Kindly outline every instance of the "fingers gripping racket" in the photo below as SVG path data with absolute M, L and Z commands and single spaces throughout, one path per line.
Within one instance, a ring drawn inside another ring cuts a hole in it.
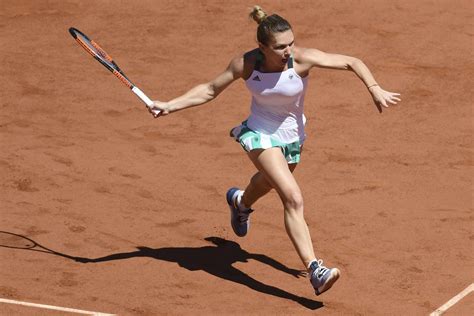
M 153 104 L 153 101 L 147 97 L 143 91 L 142 91 L 131 82 L 119 67 L 113 60 L 97 43 L 90 39 L 83 33 L 75 28 L 71 27 L 69 30 L 70 33 L 83 48 L 89 53 L 98 61 L 110 71 L 123 83 L 135 93 L 147 106 L 150 109 Z M 151 110 L 152 114 L 156 117 L 160 115 L 160 110 Z

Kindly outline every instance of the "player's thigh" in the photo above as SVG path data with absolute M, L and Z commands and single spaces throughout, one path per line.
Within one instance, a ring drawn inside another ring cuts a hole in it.
M 249 157 L 259 171 L 279 194 L 283 200 L 293 199 L 301 194 L 299 187 L 292 173 L 292 172 L 296 166 L 288 165 L 286 160 L 279 147 L 273 147 L 275 148 L 253 150 L 248 153 Z
M 259 171 L 257 171 L 257 173 L 252 177 L 252 181 L 254 181 L 257 183 L 263 183 L 263 185 L 268 186 L 269 186 L 271 190 L 273 187 L 268 181 L 264 175 Z M 291 173 L 293 173 L 296 168 L 298 164 L 296 163 L 291 163 L 293 164 L 288 164 L 288 167 Z

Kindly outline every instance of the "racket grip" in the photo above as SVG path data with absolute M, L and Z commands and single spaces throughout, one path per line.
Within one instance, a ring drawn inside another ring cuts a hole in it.
M 146 94 L 137 87 L 135 85 L 132 89 L 133 92 L 149 107 L 150 107 L 153 105 L 153 101 L 145 95 Z M 156 116 L 162 111 L 156 110 L 152 110 L 153 114 Z

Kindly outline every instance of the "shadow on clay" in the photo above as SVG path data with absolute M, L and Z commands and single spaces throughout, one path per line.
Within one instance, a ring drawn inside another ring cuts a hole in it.
M 299 277 L 304 275 L 302 271 L 289 268 L 277 261 L 263 254 L 256 254 L 250 253 L 242 249 L 238 243 L 218 237 L 208 237 L 204 239 L 214 244 L 213 246 L 194 247 L 174 247 L 153 249 L 141 246 L 137 247 L 137 251 L 111 254 L 103 257 L 93 258 L 76 257 L 57 252 L 45 247 L 26 237 L 21 235 L 5 232 L 0 232 L 0 247 L 23 249 L 43 252 L 56 255 L 82 263 L 97 263 L 141 257 L 147 257 L 170 262 L 176 262 L 179 266 L 191 271 L 204 271 L 219 278 L 244 285 L 253 290 L 270 295 L 294 301 L 309 309 L 314 310 L 319 309 L 325 305 L 321 302 L 298 296 L 276 287 L 261 282 L 232 266 L 235 262 L 246 262 L 250 259 L 256 260 L 282 272 L 289 274 L 295 277 Z M 17 245 L 13 246 L 9 245 L 14 239 L 21 239 L 22 237 L 23 241 L 14 240 Z M 26 248 L 22 243 L 28 245 Z

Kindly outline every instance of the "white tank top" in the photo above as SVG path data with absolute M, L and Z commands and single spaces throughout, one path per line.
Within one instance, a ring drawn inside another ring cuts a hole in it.
M 282 72 L 264 73 L 254 69 L 251 75 L 246 81 L 246 85 L 252 94 L 251 109 L 251 113 L 247 121 L 247 126 L 252 130 L 273 136 L 284 143 L 292 143 L 299 140 L 301 144 L 304 142 L 305 136 L 304 127 L 306 120 L 303 112 L 304 106 L 304 98 L 307 85 L 307 77 L 301 78 L 296 72 L 292 66 L 292 59 L 288 69 Z

